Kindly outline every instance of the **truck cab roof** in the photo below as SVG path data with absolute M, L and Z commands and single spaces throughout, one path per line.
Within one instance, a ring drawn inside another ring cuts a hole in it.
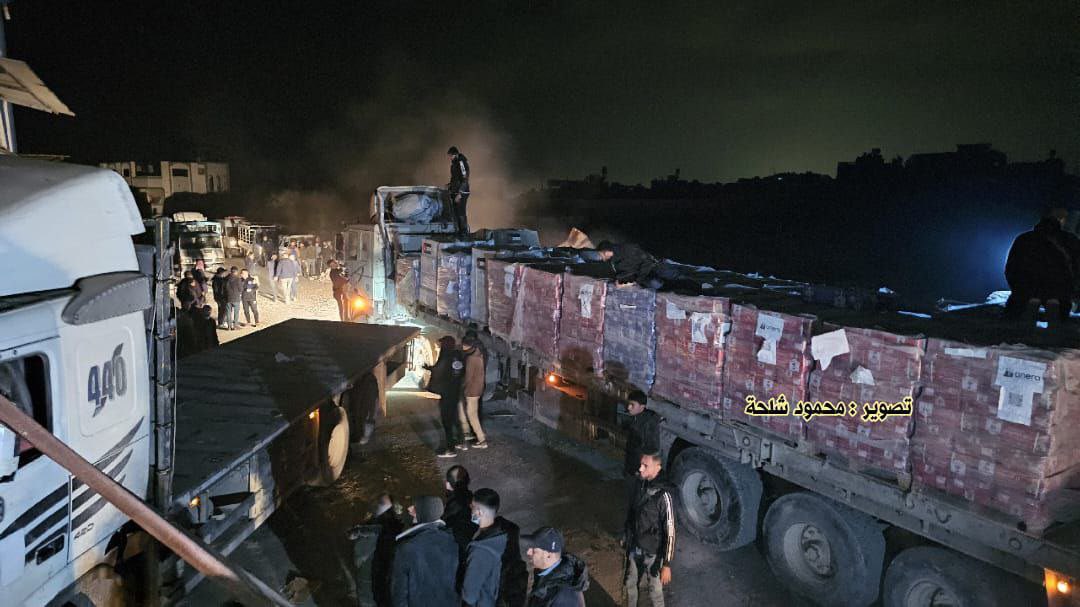
M 0 297 L 70 287 L 80 278 L 104 273 L 137 270 L 138 266 L 131 237 L 145 230 L 128 186 L 115 171 L 71 164 L 40 161 L 0 155 L 0 277 Z

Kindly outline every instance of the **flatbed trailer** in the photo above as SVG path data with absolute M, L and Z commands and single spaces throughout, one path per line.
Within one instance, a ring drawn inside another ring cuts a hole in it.
M 1026 533 L 999 514 L 933 490 L 915 491 L 891 482 L 834 465 L 821 456 L 802 451 L 798 445 L 754 426 L 728 421 L 651 396 L 648 406 L 662 415 L 661 442 L 664 465 L 676 479 L 694 477 L 696 486 L 679 486 L 678 512 L 683 525 L 704 541 L 724 550 L 743 546 L 765 533 L 766 517 L 758 516 L 770 503 L 788 493 L 809 493 L 850 519 L 859 519 L 888 536 L 890 557 L 904 547 L 923 545 L 947 548 L 961 567 L 970 567 L 972 579 L 994 578 L 986 564 L 1048 589 L 1050 605 L 1076 605 L 1071 582 L 1080 578 L 1080 522 L 1054 527 L 1041 537 Z M 570 372 L 541 354 L 482 331 L 480 336 L 491 357 L 498 360 L 500 380 L 516 408 L 584 443 L 601 441 L 605 447 L 619 447 L 623 440 L 612 410 L 614 403 L 625 398 L 629 387 L 609 378 Z M 420 305 L 415 310 L 416 320 L 437 330 L 459 335 L 469 328 Z M 534 398 L 538 389 L 551 389 L 553 384 L 574 395 L 557 411 L 541 411 Z M 999 595 L 1000 604 L 1031 604 L 1040 598 L 1036 588 L 1004 584 L 992 590 L 1015 592 L 1021 603 Z M 704 513 L 693 495 L 707 485 L 717 496 L 717 511 Z M 877 600 L 879 576 L 872 576 L 872 600 Z M 710 524 L 710 515 L 737 519 Z M 912 596 L 904 604 L 921 605 L 923 596 Z M 880 567 L 881 579 L 890 562 L 885 561 Z M 692 473 L 679 468 L 694 465 Z

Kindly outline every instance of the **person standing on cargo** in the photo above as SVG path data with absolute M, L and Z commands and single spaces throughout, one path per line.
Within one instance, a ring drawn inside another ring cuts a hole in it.
M 626 486 L 625 503 L 630 504 L 640 483 L 639 471 L 642 454 L 660 451 L 659 432 L 661 419 L 658 414 L 646 408 L 647 396 L 643 391 L 635 389 L 629 393 L 626 404 L 626 410 L 630 417 L 626 428 L 627 432 L 624 459 L 624 477 Z
M 464 406 L 459 410 L 459 417 L 463 432 L 467 432 L 470 426 L 476 438 L 475 448 L 485 449 L 488 445 L 479 418 L 479 401 L 483 394 L 485 383 L 485 367 L 483 355 L 479 348 L 479 339 L 475 337 L 470 337 L 463 340 L 463 345 L 465 369 L 463 387 Z
M 470 176 L 470 170 L 468 161 L 465 155 L 459 151 L 456 146 L 451 146 L 447 152 L 450 162 L 450 168 L 451 176 L 448 191 L 456 212 L 459 229 L 465 233 L 469 233 L 466 208 L 470 192 L 469 180 Z
M 672 581 L 670 564 L 674 556 L 675 540 L 675 516 L 673 501 L 674 488 L 659 478 L 662 466 L 660 453 L 646 453 L 640 458 L 639 475 L 642 481 L 630 505 L 624 532 L 624 543 L 626 548 L 625 589 L 629 606 L 638 606 L 638 589 L 642 576 L 648 580 L 649 595 L 653 607 L 664 607 L 663 587 Z
M 461 435 L 461 425 L 458 417 L 461 387 L 465 366 L 460 353 L 456 346 L 456 340 L 450 336 L 444 336 L 439 341 L 439 357 L 434 365 L 424 365 L 424 368 L 431 372 L 427 390 L 439 395 L 440 416 L 446 440 L 446 447 L 437 453 L 438 457 L 445 458 L 457 457 L 456 449 L 461 450 L 467 449 Z
M 434 496 L 418 496 L 409 511 L 417 525 L 397 535 L 391 577 L 391 598 L 393 607 L 421 607 L 452 606 L 461 604 L 456 588 L 459 559 L 458 547 L 442 520 L 443 508 L 442 500 Z

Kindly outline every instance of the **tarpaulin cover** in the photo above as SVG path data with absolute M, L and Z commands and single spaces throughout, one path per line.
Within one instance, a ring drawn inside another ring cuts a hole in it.
M 408 223 L 430 223 L 442 213 L 442 202 L 437 198 L 428 194 L 409 192 L 411 193 L 399 194 L 392 197 L 392 213 L 396 221 Z
M 1080 355 L 1072 350 L 1056 352 L 1019 346 L 972 347 L 960 342 L 930 338 L 923 364 L 923 390 L 918 400 L 912 450 L 915 487 L 938 489 L 1006 514 L 1024 523 L 1029 532 L 1039 533 L 1054 520 L 1067 521 L 1080 517 L 1080 500 L 1075 489 L 1080 478 Z
M 658 293 L 655 312 L 657 337 L 655 382 L 651 391 L 657 396 L 688 407 L 720 410 L 722 403 L 723 366 L 726 334 L 730 329 L 730 299 L 723 297 L 688 296 L 671 293 Z
M 532 266 L 525 266 L 522 271 L 511 331 L 510 340 L 554 361 L 558 355 L 558 339 L 563 279 L 563 272 L 555 273 Z
M 814 316 L 788 314 L 763 310 L 748 304 L 731 304 L 732 328 L 727 340 L 724 365 L 724 418 L 764 428 L 797 440 L 805 439 L 805 423 L 801 418 L 793 416 L 772 417 L 750 416 L 745 413 L 748 395 L 763 401 L 783 395 L 791 406 L 807 397 L 809 377 L 813 362 L 810 351 L 810 343 L 814 320 Z
M 417 302 L 419 294 L 419 282 L 418 277 L 419 263 L 419 258 L 415 257 L 399 257 L 396 262 L 396 293 L 398 304 L 406 306 L 414 306 Z
M 505 340 L 509 340 L 513 324 L 516 303 L 520 282 L 521 266 L 515 263 L 497 259 L 490 259 L 486 262 L 487 270 L 486 277 L 488 285 L 487 293 L 488 323 L 489 331 L 494 335 Z
M 617 287 L 612 285 L 606 292 L 603 344 L 604 374 L 648 392 L 653 384 L 656 368 L 656 291 L 632 285 Z
M 470 255 L 466 253 L 449 253 L 444 251 L 439 256 L 437 276 L 437 312 L 454 320 L 468 320 L 471 297 L 471 262 Z
M 858 414 L 839 417 L 817 417 L 807 423 L 807 438 L 817 452 L 825 454 L 835 463 L 854 469 L 880 474 L 891 479 L 910 479 L 910 435 L 914 418 L 897 415 L 878 422 L 862 421 L 863 404 L 876 402 L 897 403 L 906 397 L 915 399 L 919 387 L 922 359 L 926 344 L 926 338 L 901 335 L 873 329 L 844 327 L 824 322 L 823 333 L 811 339 L 811 355 L 816 359 L 816 366 L 810 376 L 808 400 L 834 403 L 855 401 Z
M 605 302 L 608 283 L 594 278 L 566 273 L 563 278 L 562 310 L 559 327 L 559 354 L 558 363 L 562 370 L 579 373 L 589 373 L 598 375 L 602 373 L 604 360 L 603 356 L 605 317 Z

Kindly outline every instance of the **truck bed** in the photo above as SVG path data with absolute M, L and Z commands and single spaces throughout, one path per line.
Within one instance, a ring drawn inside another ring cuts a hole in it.
M 173 486 L 173 503 L 183 503 L 221 478 L 333 396 L 342 392 L 419 332 L 418 328 L 292 319 L 178 361 L 177 374 L 176 427 Z

